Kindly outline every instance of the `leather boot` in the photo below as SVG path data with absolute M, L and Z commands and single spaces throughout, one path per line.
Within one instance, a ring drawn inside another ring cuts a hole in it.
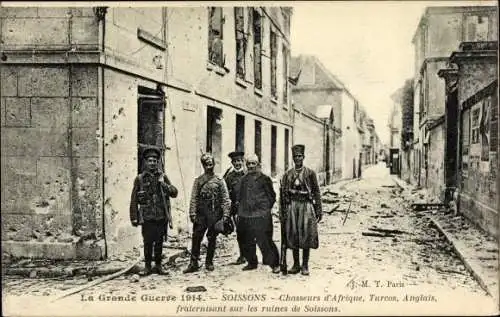
M 216 242 L 215 240 L 209 240 L 207 250 L 206 258 L 205 263 L 205 267 L 207 271 L 213 271 L 214 269 L 213 260 L 215 252 Z
M 293 260 L 294 262 L 292 268 L 287 272 L 290 274 L 296 274 L 300 272 L 301 271 L 300 264 L 300 258 L 299 249 L 293 249 Z
M 309 275 L 308 264 L 310 252 L 309 253 L 310 249 L 304 249 L 303 252 L 303 258 L 302 265 L 301 274 L 306 276 Z
M 195 272 L 199 270 L 199 265 L 197 260 L 191 259 L 191 260 L 188 266 L 183 272 L 184 274 L 191 273 Z
M 155 262 L 155 267 L 153 269 L 153 273 L 155 273 L 159 275 L 163 275 L 166 273 L 163 270 L 161 262 Z
M 147 276 L 153 273 L 152 272 L 151 262 L 146 262 L 145 265 L 145 269 L 142 271 L 140 273 L 141 276 Z

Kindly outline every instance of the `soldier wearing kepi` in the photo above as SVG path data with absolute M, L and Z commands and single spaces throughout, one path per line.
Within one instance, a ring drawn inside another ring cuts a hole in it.
M 237 212 L 238 206 L 236 199 L 238 195 L 238 191 L 241 178 L 245 175 L 246 171 L 244 163 L 244 152 L 235 151 L 228 154 L 229 158 L 231 158 L 232 167 L 229 168 L 224 175 L 224 179 L 228 188 L 229 194 L 231 201 L 231 216 L 232 216 L 237 228 L 238 220 Z M 239 256 L 236 261 L 230 264 L 238 265 L 243 264 L 246 262 L 243 255 L 242 246 L 242 240 L 241 231 L 237 229 L 236 231 L 239 250 Z
M 308 261 L 309 262 L 310 249 L 317 249 L 319 244 L 317 224 L 322 218 L 322 211 L 320 191 L 317 178 L 315 172 L 303 165 L 305 148 L 305 145 L 293 145 L 292 152 L 294 166 L 283 175 L 280 188 L 280 199 L 282 206 L 285 225 L 287 247 L 293 250 L 293 268 L 287 272 L 291 274 L 296 274 L 300 272 L 304 275 L 309 275 Z M 303 249 L 302 267 L 300 264 L 299 249 Z
M 167 235 L 167 225 L 172 227 L 172 222 L 170 210 L 170 197 L 175 198 L 178 193 L 177 188 L 171 184 L 167 176 L 158 169 L 158 162 L 161 154 L 159 150 L 155 148 L 148 148 L 144 150 L 143 156 L 145 160 L 145 170 L 135 178 L 131 197 L 130 210 L 130 218 L 131 222 L 134 227 L 141 225 L 144 248 L 145 270 L 141 274 L 146 275 L 153 273 L 163 274 L 161 263 L 162 259 L 163 243 L 164 239 Z M 154 253 L 155 268 L 150 267 Z
M 210 271 L 214 270 L 213 260 L 216 246 L 216 239 L 218 232 L 214 225 L 222 219 L 224 223 L 230 221 L 230 208 L 231 202 L 225 181 L 219 176 L 214 174 L 214 161 L 213 157 L 209 152 L 202 155 L 200 160 L 204 170 L 203 174 L 195 179 L 192 190 L 189 211 L 189 216 L 193 226 L 191 257 L 189 265 L 182 273 L 191 273 L 199 270 L 199 261 L 201 243 L 205 234 L 207 235 L 208 243 L 205 265 L 206 270 Z

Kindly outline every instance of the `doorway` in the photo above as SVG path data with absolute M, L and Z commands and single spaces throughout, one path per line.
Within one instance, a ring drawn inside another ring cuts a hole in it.
M 144 160 L 141 158 L 145 148 L 152 147 L 160 150 L 160 167 L 163 171 L 164 159 L 163 161 L 165 147 L 164 146 L 165 99 L 163 92 L 139 86 L 138 91 L 138 126 L 137 130 L 138 150 L 138 163 L 137 167 L 138 173 L 142 173 L 144 166 Z
M 222 143 L 222 127 L 221 123 L 222 119 L 222 110 L 218 108 L 207 106 L 207 118 L 206 141 L 206 152 L 212 153 L 214 160 L 215 165 L 214 170 L 217 174 L 221 172 Z

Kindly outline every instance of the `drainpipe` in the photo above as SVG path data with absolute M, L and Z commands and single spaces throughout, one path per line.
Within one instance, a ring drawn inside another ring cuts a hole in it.
M 98 70 L 98 89 L 100 88 L 99 104 L 101 123 L 100 141 L 101 159 L 101 192 L 102 224 L 102 228 L 104 243 L 104 258 L 108 258 L 108 243 L 106 233 L 105 195 L 105 148 L 104 144 L 105 114 L 105 108 L 104 104 L 105 96 L 104 69 L 105 37 L 106 28 L 105 19 L 108 7 L 97 7 L 93 10 L 99 22 L 99 36 L 100 54 Z

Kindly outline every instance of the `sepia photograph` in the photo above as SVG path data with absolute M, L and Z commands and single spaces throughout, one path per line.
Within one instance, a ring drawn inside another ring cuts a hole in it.
M 2 316 L 463 316 L 500 314 L 499 250 L 500 218 L 498 63 L 498 1 L 353 1 L 168 1 L 38 2 L 4 1 L 0 2 L 0 47 Z

